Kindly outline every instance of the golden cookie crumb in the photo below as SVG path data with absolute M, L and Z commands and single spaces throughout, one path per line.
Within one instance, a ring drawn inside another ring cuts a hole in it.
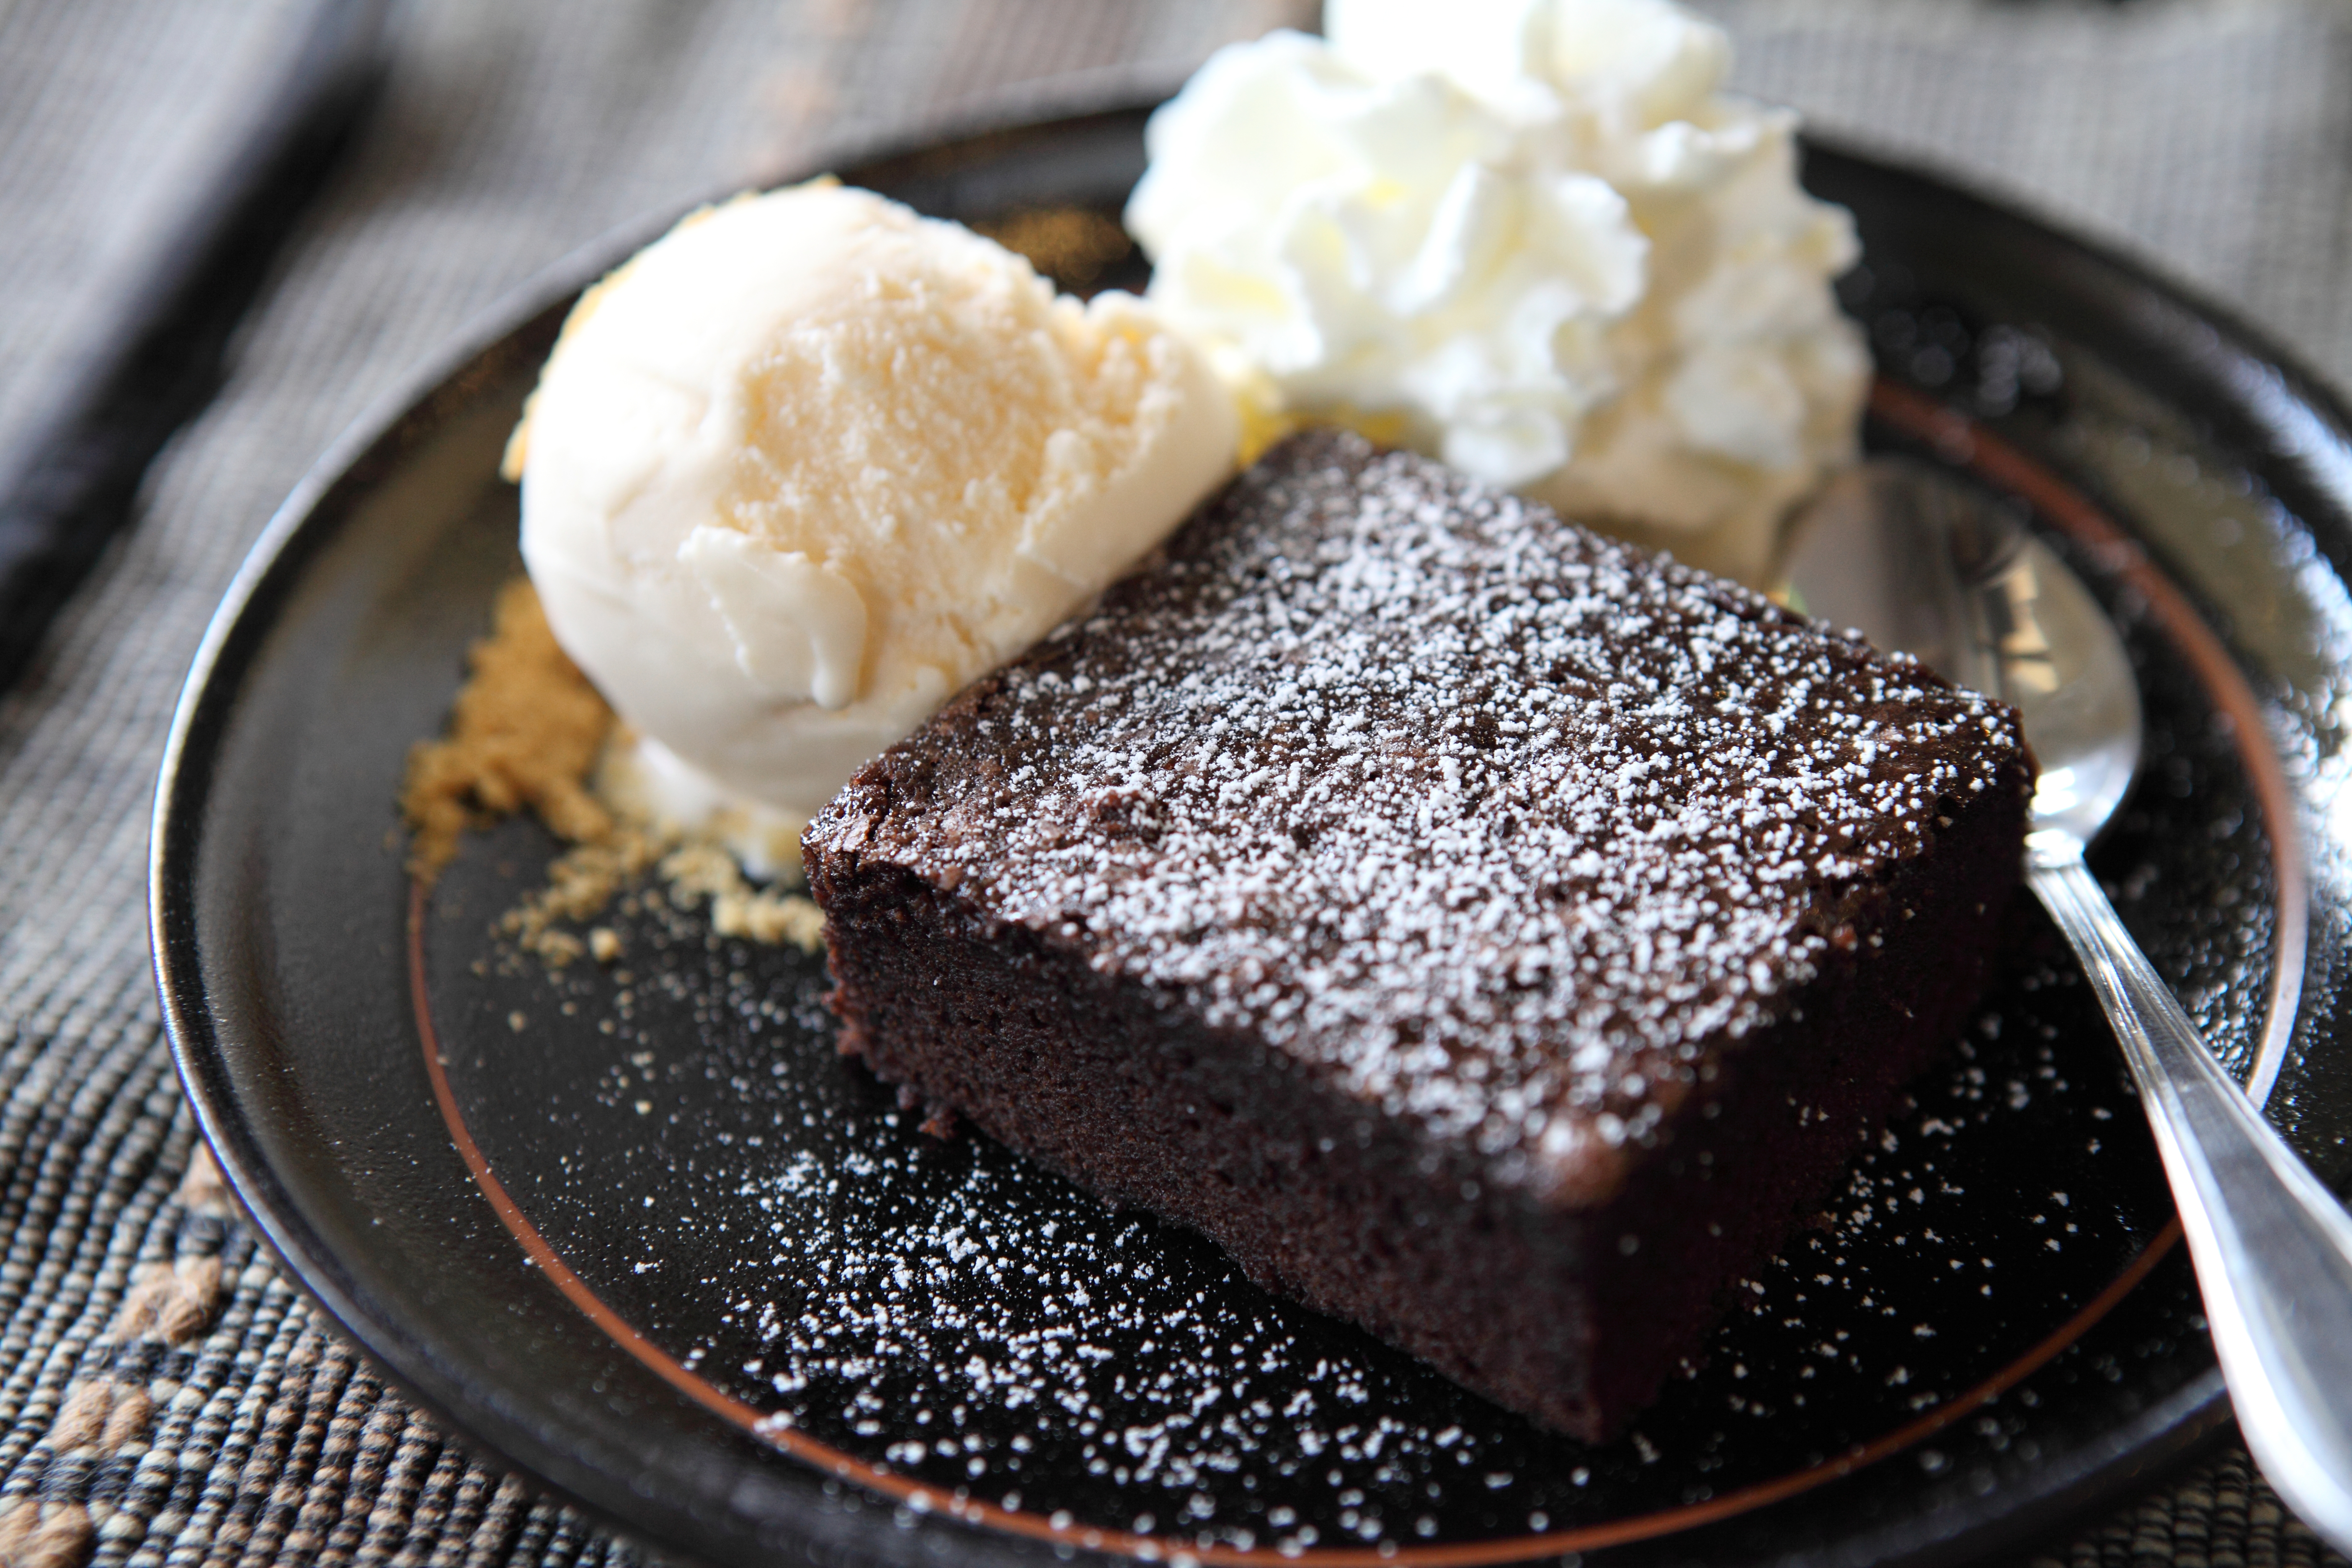
M 602 837 L 574 846 L 549 865 L 547 884 L 500 918 L 499 931 L 553 968 L 562 968 L 592 950 L 580 938 L 556 925 L 559 921 L 583 921 L 602 913 L 615 895 L 656 860 L 660 847 L 645 832 L 614 824 Z
M 584 784 L 614 720 L 610 710 L 558 645 L 529 582 L 518 579 L 498 595 L 491 635 L 475 643 L 467 656 L 471 674 L 456 699 L 446 738 L 416 743 L 410 753 L 400 805 L 414 835 L 409 864 L 412 874 L 429 882 L 455 856 L 459 837 L 467 826 L 530 806 L 560 837 L 576 842 L 600 839 L 614 830 L 613 818 Z
M 814 901 L 801 894 L 753 889 L 745 879 L 731 857 L 711 846 L 696 844 L 678 848 L 665 858 L 660 868 L 675 897 L 683 902 L 698 896 L 709 898 L 712 929 L 721 936 L 740 937 L 770 945 L 785 940 L 812 953 L 823 944 L 823 913 Z
M 822 946 L 823 911 L 800 893 L 752 887 L 726 849 L 646 820 L 646 807 L 619 791 L 599 797 L 615 770 L 596 766 L 608 743 L 626 743 L 608 707 L 557 644 L 529 580 L 518 579 L 499 591 L 490 634 L 469 649 L 469 677 L 455 700 L 447 736 L 413 747 L 400 804 L 412 832 L 411 873 L 428 882 L 454 858 L 463 831 L 529 806 L 571 847 L 549 865 L 546 883 L 499 919 L 498 931 L 555 969 L 587 956 L 607 965 L 624 956 L 619 932 L 600 925 L 583 935 L 563 928 L 593 920 L 623 890 L 656 865 L 680 906 L 708 898 L 714 931 L 768 944 L 787 941 L 811 953 Z M 777 858 L 796 880 L 797 844 L 768 847 Z
M 1105 268 L 1128 257 L 1134 244 L 1118 220 L 1087 208 L 1059 207 L 1020 211 L 1003 219 L 973 226 L 979 232 L 1023 257 L 1063 289 L 1080 289 L 1092 282 Z

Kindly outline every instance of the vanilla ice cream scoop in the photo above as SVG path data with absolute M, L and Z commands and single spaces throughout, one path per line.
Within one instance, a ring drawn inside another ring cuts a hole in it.
M 1238 430 L 1230 397 L 1194 351 L 1129 295 L 1060 299 L 1023 258 L 969 231 L 855 189 L 818 183 L 698 212 L 583 297 L 563 330 L 509 458 L 522 481 L 522 551 L 557 638 L 625 719 L 667 751 L 658 773 L 680 763 L 725 791 L 800 819 L 814 814 L 862 763 L 908 733 L 955 690 L 1037 639 L 1156 545 L 1234 466 Z

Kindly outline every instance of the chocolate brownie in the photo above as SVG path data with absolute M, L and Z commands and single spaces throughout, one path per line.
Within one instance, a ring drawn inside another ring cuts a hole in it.
M 880 1076 L 1096 1190 L 1199 1228 L 1263 1284 L 1362 1325 L 1510 1408 L 1588 1440 L 1615 1432 L 1695 1347 L 1740 1278 L 1768 1258 L 1963 1019 L 2019 870 L 2032 767 L 2010 710 L 1710 576 L 1601 538 L 1425 459 L 1324 432 L 1291 438 L 1202 508 L 1155 561 L 858 773 L 805 835 L 845 1037 Z

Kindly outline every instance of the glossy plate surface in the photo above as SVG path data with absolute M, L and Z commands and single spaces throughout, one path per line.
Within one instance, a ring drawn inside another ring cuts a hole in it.
M 1908 1114 L 1627 1439 L 1598 1450 L 1536 1432 L 1359 1333 L 1256 1291 L 1198 1239 L 1093 1201 L 982 1140 L 932 1141 L 834 1046 L 816 962 L 710 937 L 699 913 L 636 896 L 613 913 L 625 955 L 552 973 L 502 943 L 494 922 L 541 878 L 553 844 L 530 822 L 478 836 L 428 897 L 405 879 L 394 800 L 407 747 L 437 731 L 496 587 L 516 571 L 513 492 L 495 477 L 499 448 L 573 294 L 651 228 L 581 258 L 323 462 L 256 550 L 191 677 L 159 795 L 152 887 L 159 973 L 182 1073 L 226 1171 L 272 1242 L 322 1303 L 414 1393 L 482 1445 L 654 1540 L 713 1561 L 1030 1562 L 1077 1555 L 1340 1563 L 1933 1561 L 1988 1552 L 2114 1494 L 2211 1432 L 2227 1414 L 2155 1158 L 2097 1009 L 2050 927 L 2023 900 L 1983 1015 Z M 2340 733 L 2352 672 L 2352 450 L 2338 405 L 2247 333 L 2096 252 L 1934 182 L 1816 147 L 1807 179 L 1857 212 L 1868 256 L 1847 291 L 1882 360 L 1871 440 L 1925 456 L 2026 510 L 2124 625 L 2147 699 L 2151 744 L 2137 793 L 2094 863 L 2214 1045 L 2265 1086 L 2289 1133 L 2341 1192 L 2352 1135 Z M 843 171 L 928 211 L 977 221 L 1070 204 L 1112 212 L 1141 165 L 1139 109 L 996 133 Z M 1132 255 L 1088 281 L 1139 283 Z

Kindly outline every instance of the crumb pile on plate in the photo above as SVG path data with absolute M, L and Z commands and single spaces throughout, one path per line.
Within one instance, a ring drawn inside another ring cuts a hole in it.
M 518 578 L 498 595 L 491 631 L 468 650 L 468 677 L 454 701 L 446 734 L 413 746 L 399 805 L 411 831 L 410 873 L 429 884 L 456 855 L 462 832 L 528 807 L 569 846 L 549 867 L 546 883 L 499 919 L 499 931 L 554 967 L 585 956 L 608 963 L 622 956 L 619 937 L 608 927 L 592 924 L 619 891 L 656 870 L 682 905 L 708 900 L 717 934 L 814 949 L 821 940 L 822 914 L 809 899 L 782 887 L 753 887 L 723 844 L 651 816 L 633 792 L 614 785 L 614 744 L 627 744 L 609 707 L 556 642 L 531 584 Z
M 587 788 L 588 776 L 613 727 L 612 710 L 556 641 L 532 586 L 520 579 L 504 586 L 494 605 L 492 631 L 468 649 L 468 677 L 454 700 L 446 737 L 412 747 L 400 803 L 412 832 L 410 872 L 429 881 L 456 856 L 461 833 L 485 819 L 533 808 L 558 836 L 580 844 L 603 840 L 614 830 L 613 816 Z
M 2032 766 L 2008 709 L 1779 609 L 1745 589 L 1597 537 L 1438 465 L 1331 432 L 1294 438 L 1255 467 L 1095 611 L 968 690 L 838 795 L 803 841 L 849 1041 L 880 1074 L 1103 1192 L 1195 1226 L 1265 1282 L 1365 1325 L 1507 1405 L 1587 1438 L 1614 1431 L 1694 1343 L 1733 1280 L 1769 1255 L 1962 1018 L 2018 871 Z

